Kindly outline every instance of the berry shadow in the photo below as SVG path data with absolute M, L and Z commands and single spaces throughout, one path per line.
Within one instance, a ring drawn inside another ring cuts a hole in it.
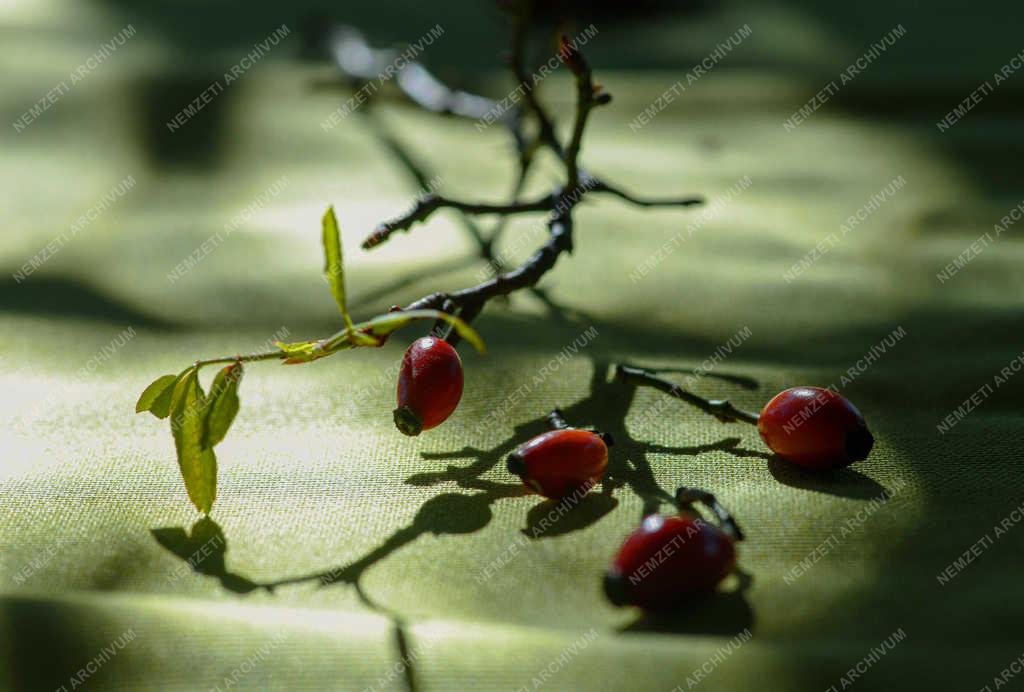
M 854 499 L 867 500 L 872 499 L 887 500 L 890 496 L 889 490 L 873 479 L 849 467 L 833 470 L 818 471 L 801 468 L 785 461 L 774 454 L 768 457 L 768 469 L 777 482 L 789 487 Z
M 745 595 L 753 580 L 752 576 L 738 569 L 736 573 L 740 584 L 731 590 L 696 595 L 677 608 L 670 611 L 643 613 L 632 622 L 617 631 L 624 634 L 648 634 L 652 633 L 724 636 L 735 636 L 745 632 L 751 632 L 755 623 L 754 613 Z

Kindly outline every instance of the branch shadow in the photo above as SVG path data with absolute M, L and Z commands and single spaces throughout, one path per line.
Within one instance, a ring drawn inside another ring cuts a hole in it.
M 229 89 L 212 94 L 213 98 L 203 105 L 202 112 L 196 115 L 202 120 L 195 124 L 182 117 L 181 108 L 193 102 L 197 95 L 206 94 L 213 83 L 223 84 L 220 73 L 210 72 L 196 74 L 175 72 L 157 73 L 136 80 L 133 90 L 141 116 L 137 119 L 138 137 L 151 165 L 160 169 L 213 169 L 218 167 L 224 158 L 229 137 L 227 133 L 231 123 L 239 96 L 237 91 Z
M 261 583 L 229 570 L 226 563 L 227 541 L 221 528 L 210 518 L 201 519 L 188 533 L 183 527 L 155 529 L 151 532 L 159 544 L 188 564 L 194 572 L 218 579 L 225 589 L 243 595 L 262 588 L 272 593 L 278 587 L 304 583 L 352 585 L 364 606 L 393 620 L 400 650 L 406 644 L 402 617 L 368 597 L 360 581 L 370 567 L 424 535 L 461 535 L 480 531 L 493 520 L 493 505 L 500 500 L 525 496 L 531 492 L 519 483 L 499 482 L 482 477 L 497 467 L 521 442 L 549 429 L 546 415 L 518 424 L 508 438 L 488 450 L 471 447 L 421 455 L 428 460 L 470 460 L 468 465 L 449 464 L 443 469 L 409 475 L 406 484 L 423 487 L 450 483 L 467 492 L 444 492 L 425 501 L 409 525 L 399 529 L 372 550 L 356 560 L 332 569 Z M 740 437 L 727 437 L 713 443 L 689 446 L 671 446 L 647 443 L 633 438 L 625 425 L 626 415 L 634 401 L 636 388 L 612 381 L 610 362 L 596 362 L 588 396 L 562 410 L 567 420 L 611 433 L 616 442 L 599 492 L 590 492 L 564 511 L 556 500 L 543 500 L 528 510 L 522 534 L 533 540 L 562 536 L 591 527 L 618 507 L 617 491 L 626 487 L 642 500 L 642 516 L 660 511 L 664 505 L 675 506 L 673 494 L 657 485 L 648 455 L 667 454 L 690 456 L 713 451 L 724 452 L 740 458 L 766 459 L 771 474 L 781 483 L 801 489 L 863 499 L 888 495 L 883 485 L 850 468 L 823 474 L 798 469 L 770 454 L 741 447 Z M 675 612 L 643 614 L 619 631 L 688 634 L 734 635 L 752 627 L 755 616 L 744 594 L 753 578 L 739 571 L 741 586 L 737 589 L 696 596 Z
M 228 569 L 225 558 L 228 548 L 227 539 L 221 527 L 210 517 L 201 518 L 188 532 L 182 526 L 151 529 L 151 534 L 160 545 L 185 562 L 195 573 L 218 579 L 224 588 L 238 594 L 246 594 L 261 589 L 273 594 L 277 587 L 317 581 L 322 587 L 342 582 L 352 585 L 361 603 L 370 610 L 390 619 L 407 689 L 414 691 L 418 689 L 406 621 L 401 615 L 371 598 L 360 583 L 361 577 L 370 566 L 424 534 L 431 533 L 436 535 L 470 533 L 484 527 L 490 520 L 490 498 L 484 497 L 486 493 L 467 495 L 449 493 L 436 496 L 423 504 L 411 525 L 397 531 L 377 548 L 353 563 L 326 571 L 268 582 L 257 582 Z
M 712 451 L 722 451 L 738 457 L 771 458 L 769 454 L 740 447 L 740 437 L 729 437 L 714 443 L 694 446 L 667 446 L 648 443 L 633 438 L 624 423 L 635 398 L 635 388 L 611 380 L 612 362 L 598 361 L 594 364 L 588 396 L 562 410 L 568 422 L 609 433 L 615 441 L 599 494 L 591 493 L 587 497 L 596 496 L 591 501 L 581 500 L 573 512 L 567 514 L 559 523 L 578 513 L 568 524 L 578 529 L 588 526 L 615 507 L 610 500 L 599 495 L 613 495 L 616 490 L 627 487 L 643 501 L 643 516 L 657 512 L 666 503 L 674 507 L 674 496 L 656 483 L 648 456 L 653 453 L 666 453 L 690 456 Z M 468 466 L 448 466 L 445 470 L 420 473 L 407 478 L 407 483 L 420 486 L 452 482 L 460 487 L 473 488 L 484 482 L 480 477 L 498 466 L 519 444 L 548 429 L 546 414 L 517 426 L 511 436 L 490 450 L 469 447 L 442 453 L 423 453 L 425 459 L 472 459 Z M 531 515 L 547 514 L 557 504 L 548 501 L 531 510 Z M 556 532 L 547 532 L 543 535 L 559 535 L 571 530 L 560 526 Z M 591 517 L 591 522 L 583 521 L 583 517 Z
M 226 558 L 229 543 L 220 526 L 208 517 L 200 520 L 188 531 L 181 527 L 153 529 L 151 533 L 159 544 L 187 564 L 194 573 L 218 579 L 224 588 L 240 595 L 263 589 L 272 594 L 278 587 L 308 583 L 325 587 L 337 584 L 350 584 L 366 607 L 393 620 L 399 650 L 407 648 L 404 622 L 400 616 L 370 598 L 361 585 L 362 576 L 376 563 L 424 535 L 463 535 L 483 530 L 493 519 L 492 506 L 500 500 L 526 496 L 530 491 L 519 483 L 498 482 L 482 478 L 503 460 L 520 442 L 548 429 L 546 415 L 517 426 L 510 437 L 488 451 L 469 447 L 447 452 L 422 454 L 425 459 L 473 459 L 468 466 L 449 465 L 446 469 L 415 474 L 406 479 L 407 484 L 421 487 L 450 482 L 471 493 L 445 492 L 424 501 L 410 524 L 397 530 L 374 549 L 354 561 L 326 570 L 260 583 L 228 569 Z M 674 447 L 644 443 L 631 437 L 624 422 L 635 395 L 635 388 L 610 381 L 611 362 L 595 363 L 589 396 L 562 410 L 569 421 L 592 424 L 596 428 L 612 434 L 616 442 L 600 492 L 592 492 L 574 501 L 568 511 L 561 511 L 558 501 L 544 500 L 528 510 L 523 534 L 533 540 L 560 536 L 592 526 L 619 506 L 614 492 L 626 486 L 642 499 L 644 516 L 660 510 L 666 504 L 674 507 L 674 496 L 656 483 L 647 457 L 652 453 L 697 454 L 710 451 L 723 451 L 741 457 L 764 457 L 763 453 L 739 448 L 739 438 L 726 438 L 712 444 Z M 752 622 L 752 614 L 742 595 L 723 594 L 701 607 L 706 616 L 684 618 L 689 631 L 720 633 L 722 626 Z M 662 616 L 645 616 L 626 629 L 630 631 L 670 631 L 676 620 Z
M 566 512 L 559 511 L 559 501 L 545 500 L 528 510 L 523 534 L 533 540 L 565 535 L 594 525 L 618 506 L 615 491 L 625 486 L 642 499 L 644 516 L 659 511 L 664 503 L 676 507 L 673 495 L 659 486 L 654 477 L 648 456 L 657 452 L 690 456 L 712 451 L 726 452 L 737 457 L 770 460 L 773 455 L 740 447 L 741 438 L 731 437 L 709 444 L 689 446 L 669 446 L 645 443 L 632 437 L 625 425 L 626 416 L 634 401 L 636 388 L 613 381 L 611 362 L 595 362 L 588 397 L 562 410 L 567 421 L 588 426 L 611 434 L 615 442 L 600 492 L 588 493 Z M 696 596 L 679 609 L 665 613 L 645 613 L 619 631 L 626 633 L 660 633 L 722 635 L 735 635 L 753 628 L 755 617 L 745 593 L 752 582 L 752 576 L 738 569 L 739 588 Z M 423 453 L 425 459 L 471 459 L 469 466 L 448 465 L 445 470 L 420 473 L 408 478 L 406 482 L 417 486 L 453 483 L 464 489 L 500 485 L 480 478 L 501 463 L 508 453 L 525 440 L 548 429 L 545 415 L 517 426 L 511 436 L 491 449 L 485 450 L 469 447 L 442 453 Z M 744 387 L 756 386 L 756 382 L 731 378 Z

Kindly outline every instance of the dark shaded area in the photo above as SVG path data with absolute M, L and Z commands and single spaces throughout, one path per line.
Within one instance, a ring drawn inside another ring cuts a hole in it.
M 752 586 L 753 577 L 737 569 L 738 584 L 731 589 L 696 595 L 677 608 L 670 611 L 641 613 L 633 622 L 618 631 L 625 633 L 647 633 L 718 636 L 722 637 L 739 635 L 745 632 L 752 633 L 755 622 L 754 612 L 744 594 Z
M 6 597 L 0 604 L 0 644 L 5 645 L 4 660 L 6 669 L 0 669 L 0 684 L 6 684 L 10 690 L 69 690 L 86 686 L 103 690 L 104 684 L 116 679 L 115 665 L 86 668 L 106 647 L 117 655 L 131 647 L 131 634 L 125 635 L 125 630 L 113 631 L 109 623 L 97 617 L 94 610 L 66 603 L 53 602 L 29 597 Z M 97 633 L 102 631 L 110 633 L 110 638 Z
M 238 92 L 233 83 L 225 86 L 222 73 L 210 71 L 204 74 L 188 73 L 170 73 L 151 75 L 139 80 L 134 89 L 141 115 L 136 120 L 139 136 L 152 166 L 161 169 L 187 168 L 198 169 L 211 169 L 216 167 L 223 155 L 225 146 L 231 139 L 227 130 Z M 210 101 L 195 102 L 205 93 L 210 94 Z
M 139 29 L 162 36 L 172 65 L 227 53 L 242 53 L 283 22 L 291 28 L 296 36 L 291 51 L 311 56 L 305 37 L 325 20 L 359 25 L 375 43 L 404 45 L 440 21 L 450 36 L 459 35 L 458 41 L 443 41 L 431 48 L 430 62 L 447 73 L 473 74 L 501 67 L 500 57 L 494 49 L 494 38 L 507 24 L 506 17 L 491 0 L 449 0 L 442 18 L 434 6 L 405 0 L 340 4 L 331 0 L 308 0 L 283 7 L 280 3 L 233 0 L 191 6 L 186 13 L 175 0 L 95 0 L 97 5 L 135 23 Z M 1014 45 L 1021 5 L 1009 0 L 996 0 L 987 4 L 984 12 L 955 0 L 936 0 L 926 6 L 913 2 L 884 2 L 880 0 L 841 4 L 812 0 L 787 0 L 779 7 L 800 17 L 806 25 L 843 39 L 844 45 L 864 49 L 901 22 L 910 30 L 894 61 L 901 72 L 940 76 L 951 73 L 960 80 L 977 69 L 978 63 L 999 65 L 1012 55 L 999 50 L 1000 46 Z M 552 23 L 565 16 L 568 8 L 583 8 L 576 22 L 600 22 L 601 32 L 609 36 L 591 48 L 603 66 L 621 69 L 679 68 L 703 57 L 698 47 L 682 41 L 634 43 L 625 40 L 628 30 L 638 26 L 676 28 L 716 13 L 731 12 L 741 19 L 743 9 L 752 5 L 734 0 L 641 0 L 624 6 L 611 0 L 542 2 L 541 12 Z M 739 66 L 761 64 L 796 71 L 804 67 L 809 79 L 833 76 L 831 64 L 800 65 L 782 51 L 777 55 L 734 55 L 729 59 Z M 927 89 L 942 79 L 920 80 Z M 941 51 L 935 46 L 958 46 L 957 50 Z
M 530 539 L 552 538 L 591 526 L 610 513 L 618 506 L 619 502 L 610 492 L 591 492 L 578 501 L 568 512 L 559 516 L 559 502 L 549 499 L 531 508 L 526 515 L 526 526 L 520 531 Z M 558 521 L 551 521 L 549 517 L 558 517 Z
M 33 275 L 19 283 L 8 275 L 0 277 L 0 312 L 81 320 L 86 320 L 154 329 L 169 329 L 177 325 L 125 302 L 81 280 L 61 276 Z
M 889 492 L 878 482 L 850 467 L 829 471 L 814 471 L 802 468 L 786 462 L 773 455 L 768 459 L 768 468 L 773 477 L 780 483 L 794 488 L 862 500 L 876 499 L 881 500 L 889 499 Z

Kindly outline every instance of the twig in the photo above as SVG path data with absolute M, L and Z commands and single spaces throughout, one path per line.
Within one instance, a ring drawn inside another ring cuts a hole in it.
M 416 183 L 419 190 L 431 191 L 432 187 L 431 178 L 421 164 L 416 161 L 397 138 L 381 125 L 375 112 L 371 109 L 367 108 L 368 113 L 363 113 L 363 119 L 378 138 L 392 154 L 403 166 Z M 489 239 L 485 238 L 478 225 L 468 215 L 460 214 L 459 219 L 465 229 L 477 244 L 482 257 L 495 265 L 501 266 L 493 257 L 491 250 L 493 243 L 493 237 Z M 373 102 L 372 97 L 368 102 L 367 107 Z
M 732 536 L 734 540 L 740 541 L 744 540 L 744 535 L 736 521 L 712 493 L 697 488 L 681 487 L 676 490 L 675 499 L 680 508 L 698 502 L 705 505 L 713 512 L 720 523 L 724 531 Z
M 252 362 L 284 358 L 285 356 L 281 350 L 276 351 L 251 354 L 222 357 L 195 361 L 193 364 L 197 368 L 215 364 L 225 364 L 243 362 Z
M 537 121 L 539 131 L 538 138 L 553 150 L 560 159 L 564 156 L 561 144 L 558 140 L 552 120 L 538 100 L 535 91 L 535 85 L 526 69 L 526 43 L 529 18 L 529 7 L 517 16 L 513 29 L 511 64 L 515 78 L 523 88 L 525 101 L 528 109 Z
M 654 207 L 675 206 L 688 207 L 703 204 L 705 199 L 700 196 L 692 196 L 680 198 L 648 198 L 640 197 L 595 178 L 589 186 L 590 192 L 611 194 L 635 205 L 643 207 Z
M 490 299 L 535 286 L 562 253 L 572 251 L 572 211 L 588 192 L 606 193 L 643 207 L 700 205 L 700 198 L 648 199 L 633 195 L 584 171 L 578 160 L 589 115 L 595 107 L 608 103 L 612 97 L 593 84 L 590 68 L 582 54 L 563 35 L 559 55 L 574 75 L 576 84 L 576 115 L 568 146 L 561 146 L 551 118 L 537 98 L 535 86 L 526 70 L 526 50 L 529 15 L 525 12 L 517 17 L 513 32 L 511 66 L 516 78 L 523 87 L 525 112 L 535 120 L 539 131 L 533 140 L 525 135 L 523 110 L 517 108 L 504 112 L 499 121 L 511 131 L 519 156 L 519 169 L 509 204 L 470 203 L 433 194 L 420 198 L 409 213 L 379 225 L 362 243 L 365 250 L 381 244 L 397 232 L 407 232 L 414 224 L 425 221 L 437 210 L 448 208 L 470 215 L 499 215 L 500 219 L 488 241 L 477 230 L 474 234 L 484 257 L 493 263 L 493 244 L 510 215 L 549 211 L 549 239 L 523 265 L 472 287 L 453 292 L 429 294 L 407 305 L 404 310 L 435 309 L 459 315 L 466 323 L 475 318 Z M 394 82 L 409 101 L 429 111 L 450 114 L 479 120 L 496 111 L 499 102 L 446 87 L 419 63 L 407 63 L 398 73 Z M 394 59 L 394 52 L 373 50 L 357 30 L 345 28 L 335 32 L 332 47 L 338 67 L 346 76 L 367 79 L 385 68 Z M 519 199 L 537 147 L 546 147 L 559 157 L 566 169 L 566 186 L 540 198 L 524 201 Z M 456 344 L 459 336 L 450 329 L 446 339 Z M 402 161 L 417 174 L 407 156 Z M 423 185 L 422 171 L 416 178 Z
M 523 85 L 524 100 L 528 111 L 538 123 L 538 133 L 534 144 L 523 132 L 523 120 L 521 111 L 515 108 L 507 111 L 501 121 L 509 130 L 515 141 L 520 160 L 520 177 L 525 177 L 523 161 L 532 147 L 541 146 L 548 148 L 564 163 L 568 164 L 567 152 L 559 140 L 555 131 L 553 121 L 537 98 L 535 86 L 525 67 L 525 48 L 528 18 L 522 15 L 514 25 L 511 65 L 517 81 Z M 498 102 L 483 96 L 453 89 L 445 85 L 418 63 L 409 63 L 395 80 L 402 94 L 414 104 L 431 112 L 450 114 L 478 121 L 497 109 Z M 358 82 L 376 78 L 393 59 L 394 52 L 372 48 L 359 31 L 351 27 L 341 27 L 335 30 L 331 47 L 337 64 L 343 75 Z M 641 198 L 626 192 L 618 186 L 587 172 L 577 163 L 578 179 L 595 178 L 597 182 L 589 185 L 592 190 L 612 194 L 639 206 L 692 206 L 704 202 L 699 196 L 660 200 Z M 371 56 L 365 65 L 341 58 L 348 52 Z M 418 78 L 400 78 L 411 65 L 418 66 L 414 73 Z M 516 190 L 521 189 L 521 184 L 516 182 Z
M 379 80 L 382 74 L 395 74 L 394 81 L 403 94 L 421 108 L 438 114 L 449 114 L 475 120 L 482 118 L 494 109 L 496 104 L 492 99 L 460 90 L 449 88 L 418 62 L 406 61 L 396 70 L 394 66 L 400 54 L 397 50 L 373 48 L 357 28 L 347 25 L 338 25 L 329 33 L 328 48 L 343 77 L 355 83 Z
M 403 310 L 428 309 L 442 310 L 449 300 L 458 308 L 462 309 L 475 304 L 481 305 L 492 298 L 511 293 L 517 290 L 534 286 L 546 272 L 553 267 L 561 253 L 572 251 L 572 221 L 571 214 L 572 204 L 567 209 L 549 221 L 549 237 L 543 246 L 520 267 L 483 282 L 473 287 L 450 293 L 438 292 L 424 297 L 406 306 Z
M 547 419 L 549 426 L 552 430 L 562 430 L 570 428 L 565 418 L 563 411 L 559 408 L 555 408 L 547 415 Z
M 455 209 L 467 214 L 481 215 L 490 214 L 506 215 L 550 211 L 554 206 L 552 195 L 547 195 L 536 200 L 503 204 L 470 203 L 452 199 L 435 194 L 429 194 L 418 199 L 412 210 L 403 216 L 380 224 L 362 243 L 363 249 L 370 249 L 386 241 L 393 233 L 408 231 L 415 223 L 425 221 L 437 210 L 445 208 Z
M 593 83 L 591 69 L 585 58 L 571 43 L 568 37 L 563 35 L 560 44 L 560 54 L 562 59 L 568 66 L 574 75 L 577 89 L 576 111 L 572 135 L 563 157 L 567 172 L 567 188 L 576 189 L 580 179 L 580 172 L 577 161 L 588 117 L 593 108 L 610 102 L 610 95 L 598 91 Z

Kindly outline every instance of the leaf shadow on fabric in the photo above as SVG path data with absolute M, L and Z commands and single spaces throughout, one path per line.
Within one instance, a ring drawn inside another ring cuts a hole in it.
M 151 534 L 160 545 L 182 560 L 194 573 L 217 578 L 224 588 L 237 594 L 246 594 L 262 588 L 272 592 L 272 585 L 261 585 L 228 570 L 226 560 L 228 545 L 226 537 L 220 526 L 209 517 L 204 517 L 195 523 L 188 532 L 184 527 L 171 527 L 152 529 Z M 169 578 L 179 578 L 187 572 L 181 572 L 169 575 Z
M 402 616 L 370 598 L 360 583 L 363 573 L 376 562 L 425 533 L 444 534 L 469 533 L 485 526 L 490 520 L 489 501 L 481 501 L 480 495 L 441 494 L 424 503 L 410 526 L 397 531 L 379 547 L 358 560 L 343 567 L 307 575 L 260 583 L 229 570 L 226 565 L 227 539 L 221 527 L 209 517 L 198 520 L 189 533 L 182 527 L 155 528 L 150 532 L 159 544 L 186 563 L 195 573 L 217 578 L 225 589 L 238 594 L 246 594 L 262 588 L 272 594 L 277 587 L 312 582 L 325 586 L 337 583 L 347 583 L 352 585 L 360 601 L 369 609 L 391 620 L 395 641 L 407 688 L 414 691 L 418 689 L 412 664 L 413 658 L 405 620 Z

